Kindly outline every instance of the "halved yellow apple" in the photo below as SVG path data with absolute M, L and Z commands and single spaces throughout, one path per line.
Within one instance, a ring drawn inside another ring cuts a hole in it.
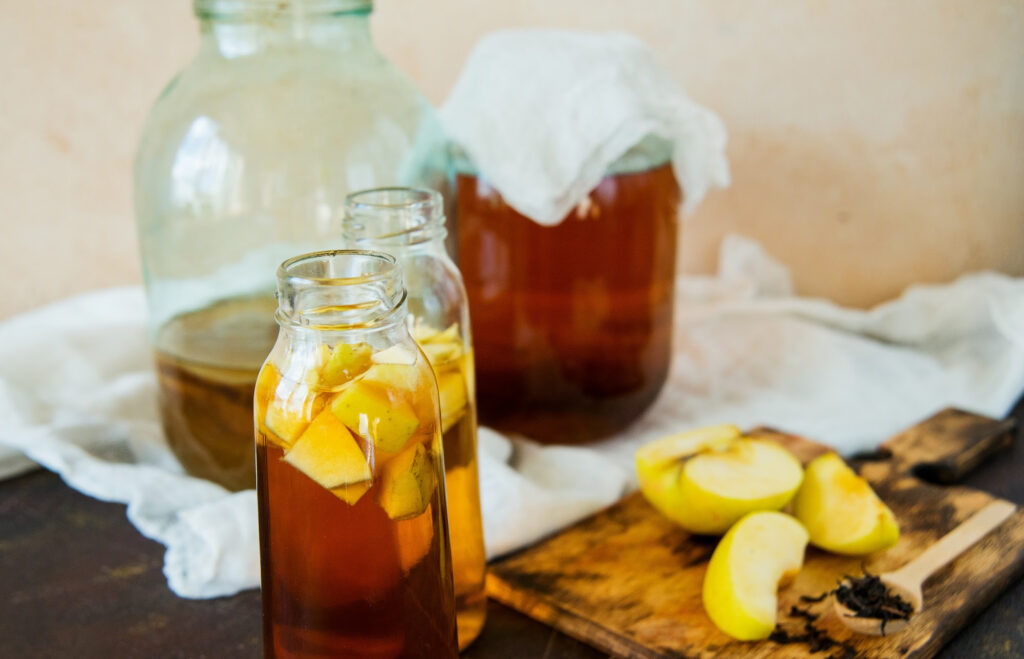
M 285 455 L 284 460 L 327 489 L 332 489 L 368 481 L 372 478 L 372 472 L 357 441 L 342 422 L 328 409 L 318 415 Z
M 704 534 L 718 534 L 724 532 L 746 513 L 762 510 L 777 510 L 788 504 L 802 481 L 802 469 L 798 460 L 783 447 L 771 441 L 743 437 L 735 426 L 724 425 L 704 428 L 656 440 L 637 451 L 636 462 L 638 477 L 642 493 L 655 508 L 690 532 Z
M 704 580 L 702 594 L 705 611 L 719 630 L 738 640 L 755 640 L 767 638 L 774 629 L 778 607 L 777 592 L 779 585 L 796 575 L 801 567 L 809 534 L 796 519 L 781 512 L 762 511 L 746 515 L 727 532 L 712 554 Z
M 809 531 L 811 543 L 825 550 L 844 555 L 862 555 L 888 548 L 898 541 L 899 529 L 893 513 L 879 498 L 865 479 L 859 476 L 835 453 L 828 453 L 813 460 L 807 467 L 804 481 L 794 499 L 793 512 Z

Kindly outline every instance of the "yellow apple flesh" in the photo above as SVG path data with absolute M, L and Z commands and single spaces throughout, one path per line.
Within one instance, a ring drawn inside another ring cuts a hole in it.
M 389 453 L 396 453 L 401 450 L 419 426 L 419 421 L 410 404 L 397 392 L 382 389 L 364 380 L 356 380 L 333 399 L 330 409 L 349 429 L 373 443 L 376 448 Z
M 743 437 L 735 426 L 715 426 L 657 440 L 640 449 L 636 456 L 637 473 L 643 494 L 656 509 L 692 533 L 707 534 L 721 534 L 745 514 L 761 510 L 777 510 L 786 505 L 796 492 L 802 480 L 802 469 L 798 460 L 784 448 L 771 441 Z
M 284 460 L 305 474 L 325 488 L 331 489 L 369 481 L 372 477 L 372 472 L 357 441 L 343 423 L 328 409 L 318 415 L 285 455 Z
M 731 637 L 741 640 L 756 640 L 768 638 L 775 626 L 778 605 L 777 592 L 779 585 L 797 574 L 801 568 L 809 534 L 795 518 L 780 512 L 761 511 L 746 515 L 727 532 L 712 554 L 704 580 L 702 594 L 705 611 L 716 626 Z
M 899 529 L 893 513 L 879 498 L 865 479 L 859 476 L 835 453 L 828 453 L 813 460 L 807 467 L 804 482 L 794 499 L 793 512 L 809 531 L 811 544 L 831 552 L 847 555 L 864 555 L 892 547 L 899 539 Z
M 402 520 L 413 518 L 424 512 L 429 504 L 436 484 L 433 467 L 430 457 L 423 444 L 415 443 L 386 463 L 383 469 L 379 497 L 380 504 L 391 519 Z

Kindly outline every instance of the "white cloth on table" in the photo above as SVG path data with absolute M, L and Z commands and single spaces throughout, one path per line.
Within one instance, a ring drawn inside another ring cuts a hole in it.
M 640 442 L 667 433 L 712 423 L 733 422 L 745 427 L 765 424 L 830 443 L 843 453 L 867 448 L 949 404 L 996 417 L 1004 415 L 1024 389 L 1024 280 L 993 273 L 968 274 L 948 285 L 912 286 L 901 298 L 864 312 L 794 296 L 787 271 L 749 240 L 731 236 L 723 242 L 718 276 L 680 278 L 674 359 L 666 389 L 646 415 L 619 436 L 583 447 L 544 446 L 481 429 L 480 466 L 486 544 L 491 557 L 518 549 L 615 501 L 634 486 L 632 452 Z M 167 545 L 164 570 L 170 587 L 182 597 L 215 597 L 259 585 L 256 500 L 253 490 L 232 494 L 214 484 L 185 475 L 167 447 L 158 421 L 154 367 L 144 330 L 145 305 L 139 288 L 116 288 L 79 296 L 0 322 L 0 475 L 11 476 L 36 462 L 58 473 L 70 486 L 98 499 L 126 503 L 129 520 L 145 535 Z

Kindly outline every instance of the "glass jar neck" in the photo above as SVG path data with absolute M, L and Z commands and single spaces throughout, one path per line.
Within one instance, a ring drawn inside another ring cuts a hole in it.
M 393 257 L 381 253 L 351 250 L 335 250 L 302 255 L 284 262 L 278 270 L 277 310 L 276 319 L 284 332 L 295 334 L 314 332 L 368 331 L 385 330 L 402 326 L 406 312 L 406 294 L 400 269 Z
M 276 2 L 267 2 L 263 0 L 195 0 L 195 12 L 200 21 L 201 49 L 213 51 L 226 58 L 241 57 L 276 49 L 293 48 L 300 45 L 343 51 L 374 48 L 368 23 L 373 3 L 362 0 L 296 0 Z
M 360 249 L 380 250 L 395 254 L 412 252 L 446 254 L 444 242 L 447 235 L 446 222 L 441 195 L 435 191 L 415 188 L 391 187 L 360 191 L 346 196 L 342 233 L 347 244 Z

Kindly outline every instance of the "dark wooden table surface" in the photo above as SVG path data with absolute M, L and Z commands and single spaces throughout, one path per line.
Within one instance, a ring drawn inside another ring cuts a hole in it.
M 212 658 L 255 657 L 260 655 L 259 594 L 253 590 L 233 597 L 201 601 L 180 600 L 168 590 L 162 573 L 163 546 L 142 537 L 126 520 L 124 506 L 96 501 L 69 489 L 52 473 L 38 471 L 0 483 L 0 656 L 22 659 L 38 657 L 113 658 L 117 659 L 179 657 Z M 492 601 L 486 630 L 463 657 L 591 659 L 604 655 Z M 941 657 L 1024 657 L 1024 580 L 1013 585 L 941 653 Z M 1019 444 L 975 472 L 966 483 L 1024 505 L 1024 447 Z M 1012 413 L 1024 424 L 1024 400 Z

